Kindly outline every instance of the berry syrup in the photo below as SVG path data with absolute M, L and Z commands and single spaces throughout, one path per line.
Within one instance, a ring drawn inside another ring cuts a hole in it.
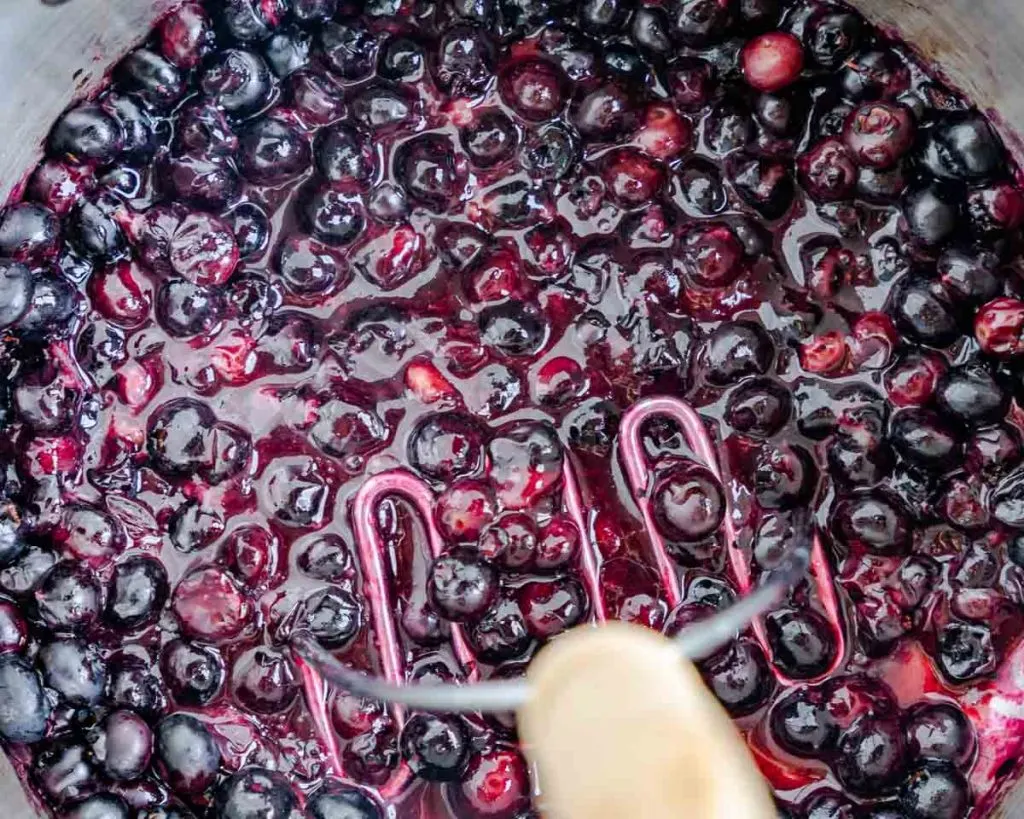
M 700 666 L 707 683 L 734 717 L 777 795 L 780 816 L 936 819 L 982 817 L 1013 775 L 1021 748 L 1024 605 L 1024 296 L 1019 237 L 1024 205 L 1016 170 L 988 120 L 850 8 L 822 0 L 365 0 L 211 0 L 184 3 L 114 68 L 109 85 L 59 118 L 21 198 L 0 211 L 0 736 L 40 810 L 67 817 L 532 817 L 538 809 L 512 717 L 402 714 L 326 686 L 287 647 L 301 628 L 352 667 L 380 674 L 384 660 L 367 601 L 375 595 L 353 539 L 353 503 L 368 475 L 405 468 L 430 490 L 419 502 L 386 495 L 372 507 L 404 673 L 410 682 L 518 676 L 545 641 L 600 614 L 673 633 L 727 605 L 777 564 L 792 536 L 795 512 L 813 511 L 825 560 L 779 609 Z M 648 396 L 682 397 L 706 419 L 726 481 L 698 462 L 676 423 L 654 417 L 637 434 L 651 471 L 641 505 L 615 452 L 624 411 Z M 671 555 L 669 584 L 651 550 L 644 515 Z M 579 478 L 586 524 L 566 499 L 566 466 Z M 736 532 L 738 554 L 726 553 L 724 529 Z

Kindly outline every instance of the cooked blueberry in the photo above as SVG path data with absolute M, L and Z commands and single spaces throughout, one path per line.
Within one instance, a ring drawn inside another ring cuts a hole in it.
M 277 28 L 288 11 L 288 3 L 284 0 L 224 0 L 219 9 L 219 18 L 230 37 L 242 43 L 252 43 L 264 40 Z
M 940 632 L 938 646 L 938 665 L 947 677 L 957 683 L 967 682 L 992 673 L 996 670 L 997 657 L 990 629 L 986 625 L 952 622 Z
M 862 718 L 843 734 L 839 742 L 836 767 L 837 776 L 849 792 L 867 796 L 873 796 L 895 785 L 901 777 L 906 759 L 906 749 L 902 732 L 896 719 L 874 719 Z
M 889 437 L 894 448 L 900 455 L 918 466 L 940 468 L 954 464 L 961 445 L 958 434 L 936 414 L 926 409 L 910 408 L 901 411 L 893 416 L 890 423 Z
M 239 255 L 242 260 L 258 256 L 267 247 L 271 230 L 268 217 L 260 207 L 250 202 L 246 202 L 239 205 L 227 213 L 224 218 L 231 228 L 237 244 Z
M 32 302 L 34 287 L 33 279 L 30 271 L 25 265 L 11 261 L 0 261 L 0 329 L 5 329 L 14 325 L 26 314 Z
M 427 591 L 433 606 L 447 619 L 457 621 L 476 620 L 484 613 L 496 599 L 498 588 L 497 574 L 492 566 L 468 554 L 457 553 L 443 556 L 434 561 L 431 567 L 427 583 Z
M 115 707 L 131 709 L 151 720 L 163 714 L 167 704 L 167 697 L 161 681 L 150 665 L 149 659 L 126 653 L 110 661 L 105 696 L 106 702 Z
M 958 766 L 969 765 L 975 749 L 974 728 L 961 710 L 952 704 L 938 703 L 925 705 L 914 709 L 906 718 L 905 727 L 908 749 L 912 754 L 929 759 L 944 760 Z
M 53 804 L 62 806 L 90 796 L 98 790 L 99 784 L 97 772 L 91 762 L 89 751 L 81 744 L 68 737 L 62 737 L 44 745 L 36 755 L 31 771 L 32 775 L 42 794 Z
M 719 0 L 681 0 L 677 7 L 675 22 L 676 35 L 687 45 L 697 47 L 707 46 L 723 38 L 734 23 L 733 4 Z
M 815 758 L 827 754 L 834 748 L 839 736 L 838 727 L 816 693 L 808 689 L 797 688 L 778 701 L 771 709 L 770 724 L 773 738 L 787 751 L 801 758 Z
M 909 774 L 900 791 L 900 805 L 911 819 L 958 819 L 967 815 L 971 808 L 970 787 L 964 775 L 953 765 L 927 762 L 918 766 Z
M 827 621 L 815 612 L 808 610 L 785 610 L 772 614 L 767 620 L 767 631 L 772 650 L 773 661 L 789 676 L 799 679 L 813 678 L 827 670 L 834 658 L 835 646 Z
M 230 116 L 241 119 L 256 113 L 270 102 L 276 90 L 276 84 L 268 65 L 261 57 L 251 52 L 237 49 L 229 49 L 219 53 L 205 70 L 200 81 L 203 92 L 226 111 Z
M 425 59 L 423 48 L 420 44 L 411 39 L 404 37 L 395 37 L 387 40 L 381 50 L 379 58 L 378 72 L 385 78 L 398 81 L 411 82 L 419 80 L 423 74 Z
M 201 155 L 231 155 L 238 149 L 238 139 L 224 113 L 213 103 L 206 101 L 198 101 L 185 106 L 176 114 L 174 147 L 179 154 L 195 153 Z
M 311 794 L 306 806 L 304 815 L 305 819 L 380 819 L 383 815 L 381 807 L 368 793 L 354 786 L 329 780 Z
M 306 189 L 299 202 L 299 217 L 304 227 L 313 237 L 330 245 L 343 245 L 351 243 L 363 231 L 365 224 L 365 217 L 362 204 L 358 198 L 328 185 L 321 185 Z
M 137 714 L 127 710 L 118 710 L 109 714 L 100 726 L 90 731 L 89 740 L 93 754 L 107 775 L 114 780 L 130 781 L 140 778 L 148 767 L 153 747 L 153 737 L 152 732 L 145 720 Z
M 302 69 L 309 64 L 312 45 L 312 38 L 308 33 L 296 28 L 290 28 L 278 32 L 269 38 L 264 46 L 264 56 L 275 74 L 282 79 L 293 73 Z
M 753 713 L 767 702 L 774 688 L 774 682 L 763 653 L 758 645 L 748 640 L 738 640 L 728 649 L 703 664 L 702 673 L 709 686 L 731 715 L 738 717 Z
M 48 148 L 53 155 L 66 157 L 75 162 L 94 161 L 103 164 L 109 163 L 116 159 L 124 144 L 124 134 L 119 122 L 94 103 L 85 103 L 71 109 L 62 116 L 51 131 L 48 140 Z
M 743 201 L 767 219 L 779 219 L 787 213 L 793 201 L 795 193 L 795 186 L 792 176 L 783 163 L 765 158 L 741 158 L 732 160 L 729 165 L 730 180 Z
M 358 24 L 332 22 L 325 25 L 320 33 L 320 43 L 323 56 L 329 69 L 345 80 L 353 81 L 365 78 L 373 71 L 379 45 L 374 35 Z
M 463 148 L 477 166 L 487 168 L 504 161 L 512 156 L 518 144 L 519 137 L 515 126 L 509 117 L 497 110 L 481 114 L 473 124 L 461 130 L 460 139 Z
M 516 602 L 511 600 L 500 600 L 467 630 L 467 636 L 476 654 L 482 661 L 495 664 L 501 663 L 523 656 L 529 649 L 533 642 L 522 613 Z
M 0 735 L 6 741 L 12 743 L 26 743 L 37 742 L 45 736 L 52 707 L 46 697 L 39 676 L 29 663 L 19 656 L 12 654 L 5 654 L 0 657 Z
M 673 46 L 670 31 L 670 24 L 662 8 L 651 6 L 641 6 L 634 12 L 630 26 L 630 34 L 633 41 L 640 49 L 659 55 L 665 55 L 671 52 Z
M 68 217 L 66 227 L 68 238 L 82 254 L 100 260 L 110 260 L 122 254 L 125 249 L 125 241 L 121 230 L 101 203 L 85 201 L 74 209 Z
M 361 626 L 361 611 L 358 601 L 347 591 L 335 588 L 326 588 L 311 595 L 304 603 L 302 625 L 309 630 L 321 645 L 328 648 L 340 648 L 349 644 L 357 634 Z
M 708 382 L 715 386 L 727 386 L 749 375 L 763 375 L 771 366 L 775 353 L 771 338 L 760 324 L 747 321 L 724 322 L 708 336 L 700 353 L 698 360 Z
M 923 163 L 933 175 L 943 179 L 972 182 L 984 181 L 995 175 L 1004 166 L 1003 149 L 991 125 L 977 112 L 968 112 L 949 113 L 928 131 L 922 155 Z
M 908 276 L 897 283 L 890 296 L 890 305 L 898 326 L 913 339 L 930 346 L 945 347 L 960 336 L 953 305 L 942 289 L 929 280 Z
M 48 643 L 40 649 L 39 659 L 46 685 L 55 690 L 70 704 L 77 706 L 97 704 L 103 694 L 106 681 L 106 664 L 97 647 L 77 638 L 65 638 Z
M 459 780 L 469 753 L 469 738 L 462 718 L 456 715 L 443 716 L 428 714 L 415 714 L 403 726 L 399 741 L 402 754 L 413 773 L 422 779 L 439 782 Z
M 481 93 L 493 77 L 496 60 L 495 47 L 488 34 L 481 29 L 465 25 L 458 25 L 447 30 L 439 42 L 436 59 L 431 63 L 435 81 L 440 88 L 451 96 L 473 96 Z
M 18 203 L 7 208 L 0 219 L 0 256 L 17 259 L 39 259 L 51 256 L 57 251 L 61 227 L 59 218 L 49 209 L 41 205 L 32 203 Z
M 173 640 L 164 647 L 161 659 L 161 665 L 167 685 L 175 699 L 183 705 L 195 706 L 207 704 L 219 693 L 223 684 L 225 673 L 223 661 L 215 649 L 197 644 L 191 644 L 181 640 Z
M 864 20 L 854 12 L 829 6 L 821 9 L 811 19 L 804 33 L 804 39 L 811 59 L 824 69 L 837 70 L 857 48 L 863 35 Z
M 253 123 L 241 132 L 239 141 L 240 145 L 239 164 L 244 177 L 258 184 L 279 184 L 307 170 L 311 161 L 311 151 L 307 138 L 295 127 L 283 121 L 272 118 L 264 118 Z
M 164 718 L 156 727 L 156 757 L 167 782 L 177 793 L 188 796 L 201 793 L 214 782 L 222 761 L 221 754 L 209 730 L 203 722 L 190 714 L 178 713 Z
M 61 277 L 45 274 L 36 277 L 33 289 L 31 302 L 28 310 L 19 321 L 17 327 L 26 332 L 36 334 L 44 330 L 59 336 L 70 332 L 69 322 L 76 309 L 79 297 L 77 291 L 71 283 Z
M 966 365 L 949 370 L 938 386 L 936 394 L 941 409 L 955 419 L 970 425 L 976 425 L 1002 420 L 1007 410 L 1010 398 L 987 369 L 981 366 Z
M 219 292 L 182 279 L 170 279 L 163 284 L 158 292 L 156 302 L 156 314 L 161 326 L 173 336 L 184 338 L 203 334 L 210 331 L 219 321 L 223 305 L 223 300 Z
M 56 564 L 47 574 L 34 593 L 38 617 L 50 628 L 56 630 L 75 630 L 92 624 L 98 618 L 102 594 L 98 580 L 86 566 L 69 561 Z
M 902 204 L 904 217 L 910 237 L 914 241 L 926 247 L 935 247 L 941 245 L 951 237 L 957 225 L 960 211 L 951 196 L 936 186 L 929 186 L 909 193 L 905 196 Z
M 120 62 L 115 70 L 115 77 L 126 90 L 136 93 L 147 105 L 159 110 L 171 108 L 184 94 L 184 86 L 182 76 L 177 68 L 161 56 L 147 49 L 143 48 L 130 53 Z
M 73 806 L 60 815 L 66 819 L 130 819 L 132 813 L 127 803 L 119 796 L 109 793 L 103 793 L 91 796 Z
M 118 628 L 131 629 L 153 622 L 158 618 L 169 595 L 169 587 L 166 569 L 157 559 L 145 556 L 135 556 L 118 563 L 111 578 L 106 607 L 106 619 Z

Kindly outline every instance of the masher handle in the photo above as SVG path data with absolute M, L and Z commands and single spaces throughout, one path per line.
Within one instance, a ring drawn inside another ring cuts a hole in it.
M 538 767 L 542 814 L 548 819 L 773 819 L 776 815 L 768 789 L 735 726 L 691 663 L 680 658 L 678 647 L 664 637 L 637 626 L 615 623 L 596 629 L 576 629 L 544 648 L 528 669 L 532 696 L 519 713 L 519 731 L 525 750 Z

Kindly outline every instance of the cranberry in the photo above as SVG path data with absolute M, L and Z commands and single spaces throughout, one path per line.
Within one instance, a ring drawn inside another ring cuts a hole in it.
M 741 57 L 744 76 L 748 84 L 759 91 L 774 92 L 793 83 L 803 70 L 804 56 L 803 48 L 799 40 L 791 34 L 783 32 L 773 32 L 756 37 L 748 42 L 744 48 Z
M 466 553 L 454 553 L 437 558 L 431 567 L 427 584 L 427 590 L 432 604 L 446 619 L 459 621 L 478 619 L 490 606 L 496 598 L 498 590 L 498 579 L 495 570 L 488 564 Z
M 530 795 L 530 783 L 526 762 L 519 752 L 512 748 L 498 746 L 479 753 L 471 758 L 455 795 L 466 810 L 476 815 L 496 819 L 512 819 L 528 806 Z
M 402 730 L 399 742 L 403 756 L 413 773 L 421 779 L 437 782 L 456 781 L 460 778 L 469 752 L 469 740 L 463 720 L 457 715 L 441 716 L 422 714 L 416 714 L 407 721 Z
M 847 121 L 844 137 L 845 143 L 859 164 L 875 168 L 887 168 L 893 166 L 910 148 L 914 142 L 915 126 L 912 114 L 902 105 L 879 102 L 866 104 L 857 109 Z
M 458 541 L 472 541 L 478 538 L 484 529 L 494 517 L 496 512 L 494 493 L 487 484 L 471 479 L 465 479 L 456 482 L 450 486 L 438 497 L 435 510 L 438 526 L 447 539 Z
M 287 819 L 297 813 L 298 802 L 288 778 L 278 772 L 254 766 L 247 766 L 218 785 L 214 795 L 214 810 L 224 819 L 246 819 L 254 815 L 270 819 Z
M 161 660 L 161 667 L 169 689 L 179 704 L 193 706 L 206 704 L 219 694 L 225 677 L 223 661 L 215 649 L 178 640 L 172 640 L 164 648 Z
M 853 157 L 845 144 L 835 139 L 827 139 L 799 157 L 797 165 L 800 181 L 811 197 L 819 202 L 834 202 L 849 199 L 855 188 L 857 177 L 857 171 Z
M 966 815 L 970 810 L 971 799 L 969 786 L 964 776 L 954 766 L 927 762 L 914 768 L 903 783 L 900 793 L 900 807 L 915 819 L 952 819 Z
M 503 70 L 498 81 L 499 92 L 503 101 L 518 114 L 528 121 L 537 122 L 550 119 L 558 113 L 564 104 L 566 87 L 568 80 L 557 64 L 537 59 L 515 61 Z
M 246 627 L 251 613 L 251 607 L 242 590 L 231 576 L 218 568 L 200 568 L 186 575 L 175 587 L 172 598 L 172 608 L 185 630 L 194 638 L 220 642 L 233 639 Z
M 572 580 L 560 582 L 556 581 L 536 581 L 520 587 L 517 599 L 528 629 L 532 635 L 540 639 L 548 639 L 573 627 L 581 622 L 587 611 L 587 602 L 585 593 L 579 584 Z
M 1024 349 L 1024 303 L 1014 298 L 1000 297 L 985 304 L 977 313 L 974 325 L 974 332 L 979 344 L 984 352 L 1002 358 L 1009 358 L 1019 355 Z
M 535 499 L 545 496 L 557 485 L 561 478 L 564 454 L 555 430 L 548 425 L 538 422 L 520 422 L 504 428 L 491 441 L 488 446 L 491 479 L 494 483 L 498 499 L 506 509 L 521 509 L 532 505 Z

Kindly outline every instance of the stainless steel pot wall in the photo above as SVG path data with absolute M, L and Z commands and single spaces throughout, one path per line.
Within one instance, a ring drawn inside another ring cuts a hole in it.
M 175 0 L 72 0 L 66 4 L 49 6 L 35 0 L 0 0 L 0 203 L 6 200 L 40 156 L 40 145 L 50 125 L 67 105 L 100 82 L 111 63 L 144 35 L 162 12 L 175 4 Z M 1009 146 L 1024 160 L 1024 89 L 1024 3 L 1016 0 L 855 0 L 852 2 L 876 22 L 898 32 L 941 68 L 950 81 L 983 107 L 992 110 Z M 23 795 L 11 765 L 0 754 L 0 801 L 8 819 L 30 819 L 36 815 Z M 1008 792 L 990 819 L 1024 818 L 1024 783 Z

